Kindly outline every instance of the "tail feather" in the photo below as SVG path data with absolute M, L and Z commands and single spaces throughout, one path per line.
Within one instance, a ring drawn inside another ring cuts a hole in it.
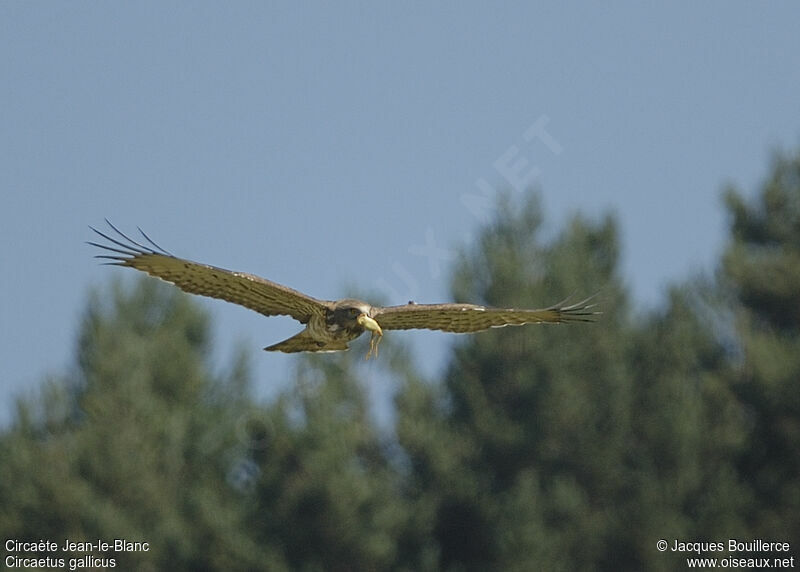
M 264 348 L 265 351 L 280 351 L 285 353 L 308 352 L 328 352 L 343 351 L 348 349 L 347 342 L 343 341 L 331 342 L 326 343 L 312 338 L 307 329 L 285 340 L 270 346 Z

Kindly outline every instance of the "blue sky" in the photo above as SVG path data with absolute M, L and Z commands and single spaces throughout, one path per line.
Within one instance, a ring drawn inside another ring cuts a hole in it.
M 751 192 L 767 173 L 771 151 L 796 148 L 800 138 L 800 5 L 794 2 L 612 3 L 449 2 L 436 4 L 235 2 L 193 2 L 0 2 L 0 163 L 2 294 L 0 298 L 0 421 L 8 422 L 14 396 L 71 364 L 78 321 L 89 291 L 128 271 L 98 266 L 88 245 L 90 224 L 99 226 L 106 216 L 125 231 L 140 226 L 168 250 L 188 258 L 265 276 L 324 299 L 345 296 L 348 285 L 383 293 L 387 302 L 448 300 L 448 254 L 474 235 L 481 218 L 465 196 L 481 196 L 483 188 L 539 187 L 552 230 L 577 210 L 589 215 L 615 211 L 622 228 L 623 273 L 640 309 L 660 303 L 666 285 L 712 267 L 725 239 L 726 223 L 719 190 L 731 182 Z M 295 358 L 257 351 L 299 330 L 291 319 L 269 318 L 220 302 L 206 303 L 215 319 L 220 364 L 236 341 L 252 345 L 257 387 L 261 393 L 281 384 Z M 444 334 L 411 333 L 423 371 L 437 372 L 450 339 Z

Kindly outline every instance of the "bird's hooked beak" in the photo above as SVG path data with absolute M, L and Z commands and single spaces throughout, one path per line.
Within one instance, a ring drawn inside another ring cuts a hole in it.
M 369 359 L 373 354 L 377 359 L 378 353 L 378 345 L 383 334 L 382 330 L 378 322 L 369 316 L 363 313 L 358 316 L 356 321 L 360 325 L 371 332 L 370 347 L 365 359 Z

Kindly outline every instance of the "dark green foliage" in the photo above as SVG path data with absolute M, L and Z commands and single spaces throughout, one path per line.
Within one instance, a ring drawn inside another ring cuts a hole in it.
M 595 324 L 512 327 L 456 338 L 441 380 L 423 380 L 400 336 L 386 336 L 378 364 L 363 365 L 366 339 L 345 355 L 298 356 L 292 387 L 267 404 L 252 401 L 246 357 L 242 356 L 222 375 L 210 371 L 208 319 L 191 299 L 148 278 L 92 298 L 81 326 L 74 373 L 43 383 L 40 398 L 20 403 L 16 422 L 0 436 L 0 537 L 22 540 L 122 538 L 150 542 L 150 552 L 114 554 L 122 569 L 331 570 L 672 570 L 686 567 L 683 556 L 656 551 L 657 540 L 724 541 L 729 538 L 797 541 L 800 536 L 800 236 L 800 157 L 779 159 L 761 194 L 751 202 L 730 190 L 726 198 L 732 221 L 730 241 L 714 279 L 699 277 L 668 289 L 663 307 L 635 314 L 619 271 L 619 232 L 613 215 L 590 219 L 576 214 L 560 232 L 542 234 L 543 215 L 536 195 L 499 199 L 496 217 L 461 254 L 453 271 L 452 289 L 455 300 L 501 306 L 538 307 L 558 302 L 566 295 L 594 295 L 602 313 Z M 392 429 L 380 429 L 371 414 L 367 387 L 379 382 L 396 389 Z
M 758 197 L 750 204 L 731 188 L 725 196 L 732 219 L 732 235 L 723 259 L 721 278 L 735 299 L 733 306 L 742 358 L 732 377 L 733 387 L 748 415 L 748 444 L 743 449 L 738 465 L 740 478 L 750 484 L 754 498 L 746 515 L 750 523 L 766 536 L 787 539 L 800 539 L 800 373 L 800 157 L 777 157 L 771 176 Z
M 432 481 L 424 488 L 426 502 L 434 489 L 438 505 L 431 532 L 440 546 L 442 566 L 468 569 L 503 568 L 530 569 L 559 555 L 560 566 L 570 570 L 595 565 L 621 523 L 616 522 L 616 503 L 627 495 L 626 453 L 630 423 L 630 384 L 625 357 L 629 342 L 622 325 L 626 322 L 625 294 L 615 273 L 617 252 L 615 222 L 608 218 L 593 223 L 576 217 L 563 233 L 547 244 L 540 238 L 538 202 L 533 198 L 519 208 L 509 202 L 501 203 L 496 224 L 481 235 L 473 251 L 464 254 L 456 271 L 455 297 L 503 307 L 535 307 L 557 302 L 566 292 L 597 293 L 597 302 L 607 311 L 600 324 L 501 329 L 465 339 L 456 348 L 444 383 L 442 436 L 436 440 L 413 431 L 400 432 L 401 443 L 415 456 L 414 461 Z M 436 466 L 443 454 L 451 458 L 445 471 Z
M 255 489 L 249 526 L 258 540 L 280 544 L 290 568 L 301 570 L 386 570 L 399 558 L 396 538 L 401 525 L 407 517 L 399 493 L 399 484 L 388 463 L 385 448 L 369 418 L 365 392 L 352 363 L 355 353 L 337 356 L 315 356 L 306 360 L 298 370 L 296 388 L 269 408 L 258 422 L 262 428 L 258 443 L 252 449 L 261 474 Z
M 639 551 L 637 565 L 647 569 L 674 569 L 680 562 L 650 549 L 659 538 L 714 540 L 745 536 L 747 531 L 741 520 L 741 508 L 747 504 L 747 489 L 738 481 L 732 461 L 743 444 L 745 415 L 731 391 L 726 377 L 730 372 L 727 353 L 702 318 L 703 290 L 698 286 L 670 289 L 667 310 L 652 314 L 636 329 L 630 359 L 633 377 L 631 400 L 631 430 L 628 448 L 629 477 L 634 495 L 626 516 L 631 550 Z
M 0 529 L 4 538 L 69 540 L 121 539 L 150 543 L 149 552 L 104 554 L 92 553 L 98 557 L 113 556 L 123 569 L 189 569 L 251 567 L 270 559 L 269 548 L 254 543 L 244 525 L 244 500 L 227 483 L 241 449 L 235 428 L 246 393 L 244 363 L 233 369 L 240 376 L 220 379 L 210 375 L 205 357 L 208 351 L 208 319 L 188 297 L 154 280 L 142 279 L 130 293 L 115 285 L 108 307 L 95 296 L 88 307 L 81 330 L 77 371 L 67 379 L 47 386 L 50 397 L 40 404 L 20 404 L 19 421 L 0 441 L 3 461 L 0 471 Z

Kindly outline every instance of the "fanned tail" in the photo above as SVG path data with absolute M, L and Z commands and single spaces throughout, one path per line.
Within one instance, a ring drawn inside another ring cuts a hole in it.
M 332 352 L 348 350 L 347 341 L 339 341 L 326 343 L 312 338 L 307 329 L 283 341 L 264 348 L 265 351 L 278 351 L 286 353 L 309 352 Z

